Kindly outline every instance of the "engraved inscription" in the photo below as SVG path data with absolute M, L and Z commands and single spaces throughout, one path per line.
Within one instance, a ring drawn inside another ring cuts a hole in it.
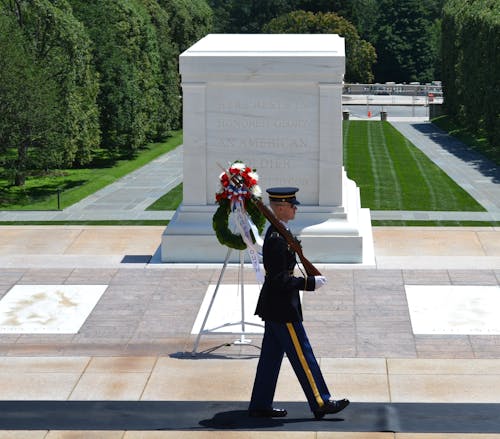
M 271 149 L 275 151 L 285 151 L 298 152 L 307 150 L 308 146 L 304 138 L 269 138 L 259 137 L 251 138 L 229 137 L 221 137 L 219 138 L 215 137 L 213 142 L 224 148 L 238 148 L 267 151 Z
M 310 127 L 312 121 L 306 120 L 279 120 L 255 118 L 247 118 L 243 119 L 218 119 L 216 122 L 216 128 L 221 129 L 249 129 L 247 128 L 256 129 L 260 128 L 267 129 L 271 128 L 292 129 L 305 129 Z
M 216 107 L 217 110 L 226 112 L 227 111 L 250 110 L 274 110 L 278 111 L 283 110 L 300 110 L 306 108 L 306 103 L 298 101 L 292 102 L 281 102 L 277 100 L 263 99 L 253 100 L 252 99 L 241 101 L 237 100 L 220 102 Z
M 271 89 L 235 88 L 210 89 L 211 100 L 207 114 L 207 148 L 209 152 L 206 159 L 211 163 L 224 162 L 229 155 L 244 161 L 256 168 L 265 187 L 294 185 L 301 188 L 303 201 L 308 204 L 317 202 L 317 177 L 319 158 L 319 106 L 317 90 L 313 87 L 303 88 L 298 94 L 296 89 L 292 91 L 287 87 L 279 87 Z M 208 194 L 212 193 L 211 181 L 207 181 Z
M 289 169 L 290 167 L 290 160 L 288 159 L 274 159 L 260 158 L 262 159 L 258 160 L 259 164 L 259 169 L 265 169 L 263 168 L 274 169 Z
M 290 185 L 299 187 L 302 190 L 311 186 L 311 179 L 306 176 L 301 177 L 299 176 L 291 176 L 287 175 L 287 176 L 280 178 L 276 178 L 272 176 L 268 177 L 267 181 L 269 186 L 286 186 Z

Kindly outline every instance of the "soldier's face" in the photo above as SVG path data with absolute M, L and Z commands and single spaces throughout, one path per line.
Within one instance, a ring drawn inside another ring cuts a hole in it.
M 283 214 L 283 220 L 287 222 L 294 219 L 297 208 L 297 206 L 290 203 L 283 203 L 281 207 Z

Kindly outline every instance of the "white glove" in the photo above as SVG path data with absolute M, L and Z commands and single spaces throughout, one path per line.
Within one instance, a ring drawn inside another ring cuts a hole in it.
M 322 276 L 314 276 L 315 280 L 315 290 L 319 289 L 321 287 L 327 283 L 327 281 L 326 277 Z

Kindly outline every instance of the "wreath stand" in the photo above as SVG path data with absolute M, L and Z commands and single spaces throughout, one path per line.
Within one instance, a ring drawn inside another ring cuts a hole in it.
M 265 327 L 261 324 L 258 324 L 245 321 L 244 287 L 244 279 L 243 275 L 244 271 L 244 252 L 239 250 L 239 257 L 240 261 L 239 266 L 238 283 L 238 287 L 241 294 L 241 320 L 236 322 L 225 323 L 219 326 L 209 329 L 205 329 L 212 308 L 219 288 L 229 261 L 230 256 L 232 252 L 232 248 L 229 248 L 215 289 L 205 315 L 202 325 L 195 341 L 193 349 L 191 353 L 192 357 L 196 355 L 199 343 L 202 335 L 213 333 L 220 334 L 225 334 L 225 332 L 217 331 L 222 328 L 233 326 L 241 326 L 241 332 L 230 332 L 230 334 L 239 334 L 240 338 L 230 343 L 225 343 L 212 347 L 201 352 L 203 354 L 208 354 L 222 347 L 234 345 L 248 345 L 260 349 L 260 347 L 251 343 L 250 339 L 245 338 L 245 335 L 251 334 L 253 333 L 247 331 L 247 326 Z

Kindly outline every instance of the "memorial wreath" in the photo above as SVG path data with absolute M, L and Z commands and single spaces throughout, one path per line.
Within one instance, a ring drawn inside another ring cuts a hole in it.
M 263 231 L 266 220 L 264 216 L 250 199 L 254 196 L 260 199 L 262 194 L 258 182 L 258 176 L 255 170 L 253 170 L 240 161 L 235 161 L 219 177 L 220 183 L 220 187 L 215 196 L 216 202 L 219 206 L 213 217 L 213 228 L 216 234 L 217 238 L 221 244 L 234 249 L 243 250 L 247 248 L 247 244 L 241 234 L 237 234 L 232 232 L 229 227 L 229 217 L 231 213 L 236 211 L 241 214 L 250 216 L 251 221 L 248 221 L 251 227 L 255 225 L 257 230 L 252 232 L 254 236 L 258 229 L 259 235 Z M 235 177 L 240 178 L 243 183 L 242 187 L 237 186 L 231 181 Z M 256 237 L 252 236 L 252 241 L 255 242 Z

